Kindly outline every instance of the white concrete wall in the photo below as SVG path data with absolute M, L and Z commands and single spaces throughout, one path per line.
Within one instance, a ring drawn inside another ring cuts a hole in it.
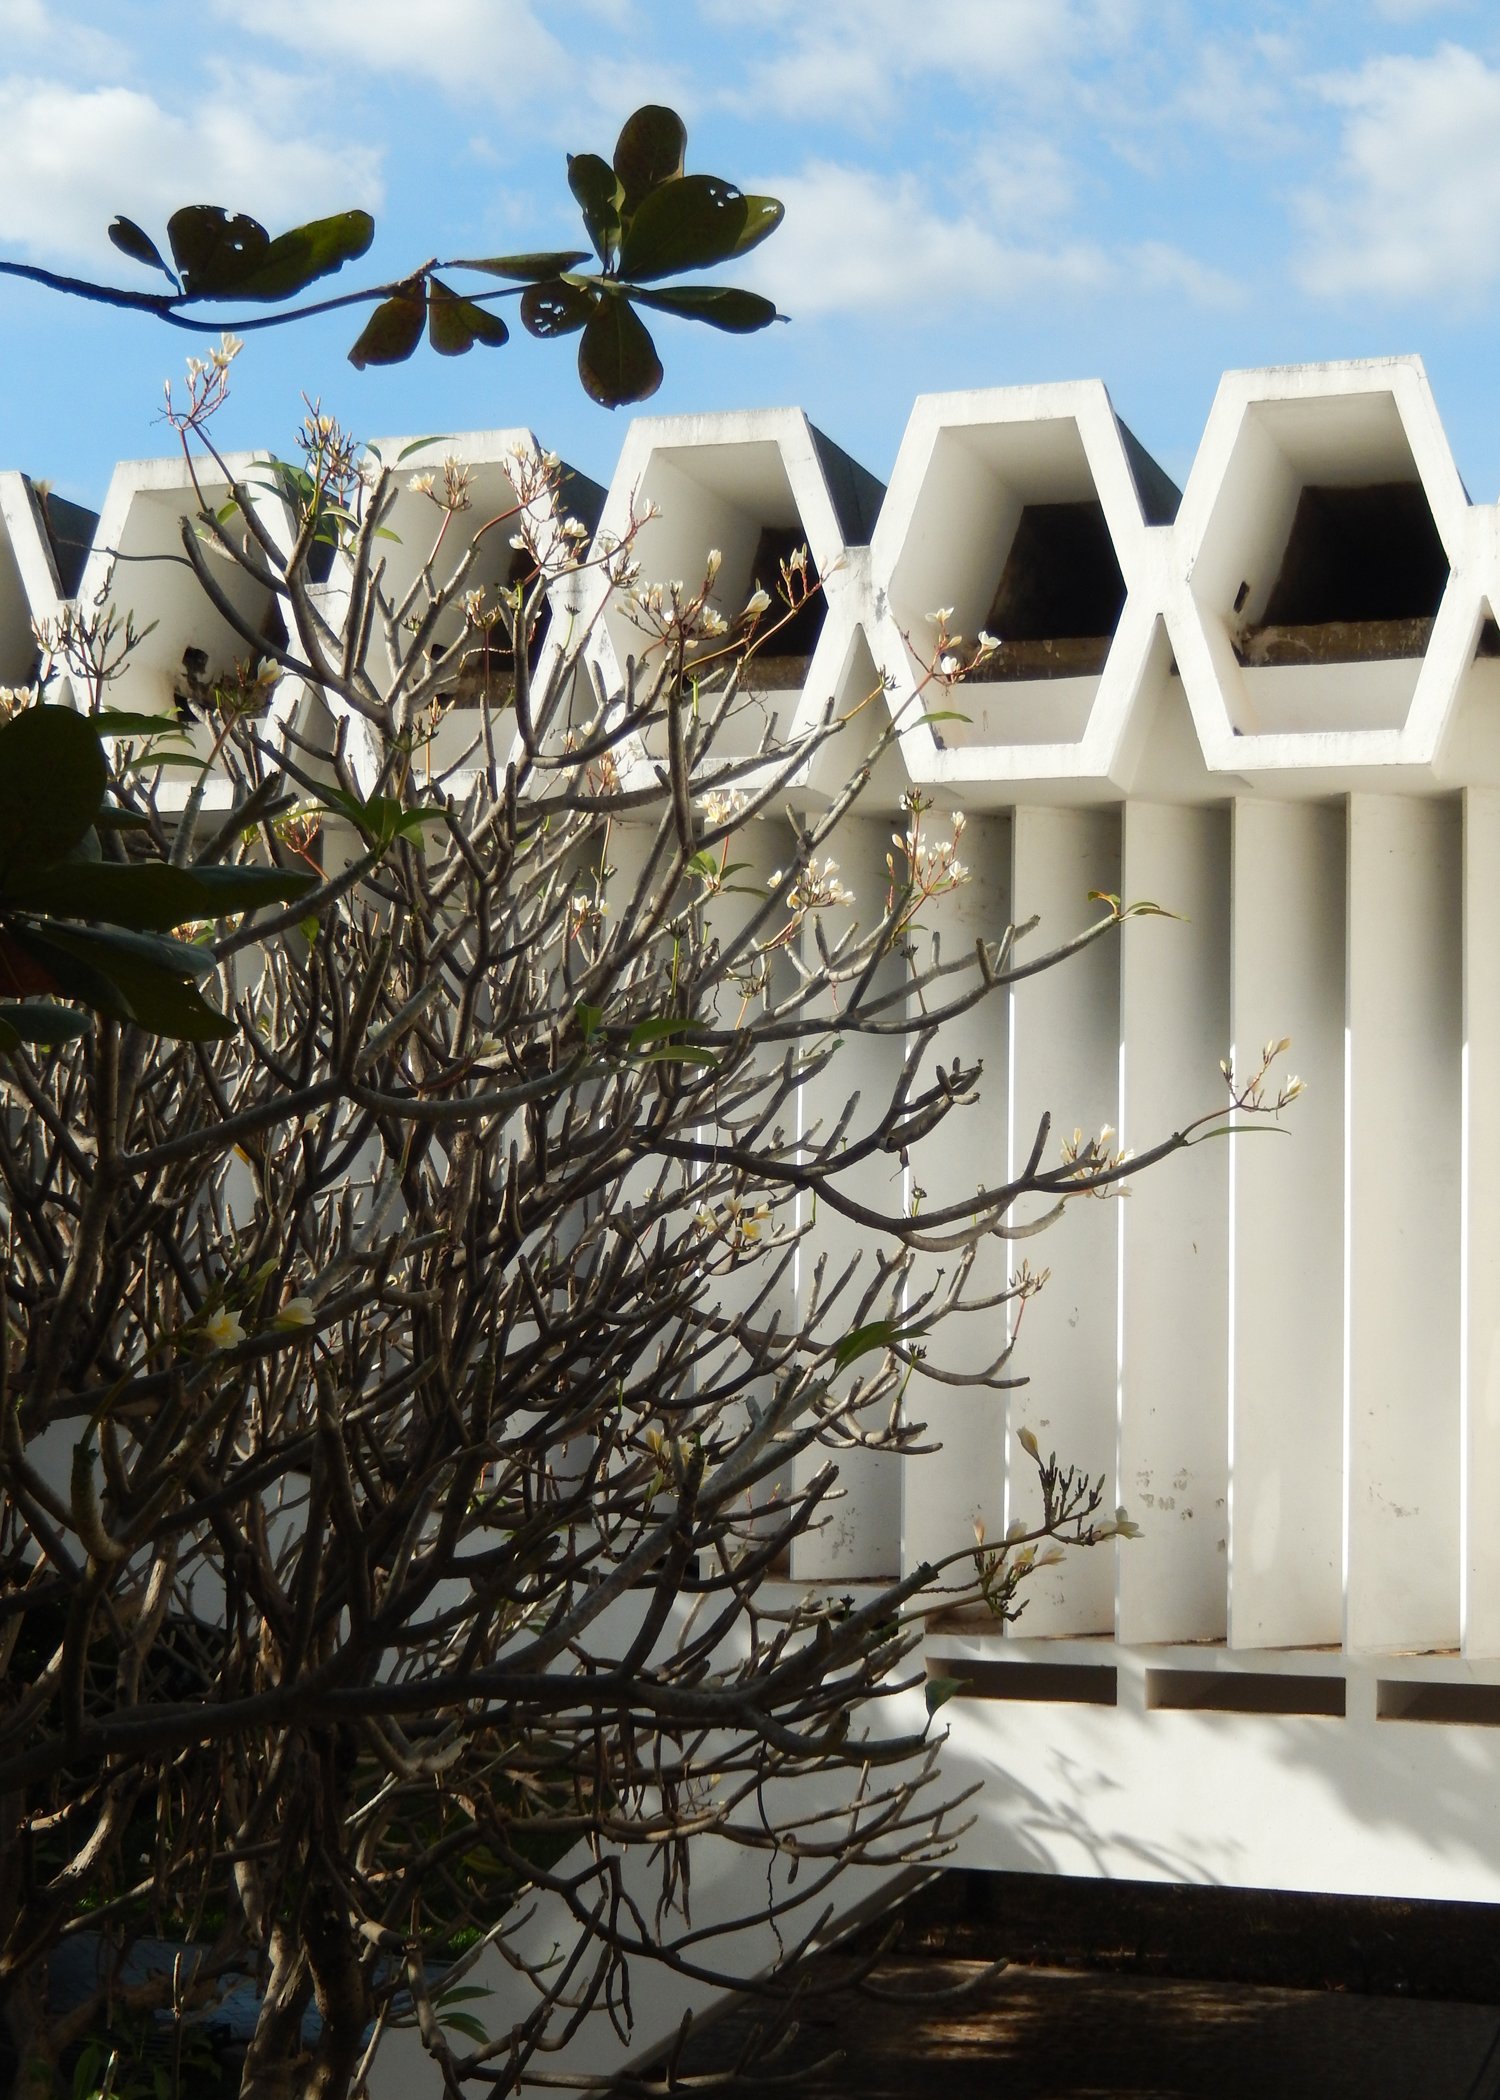
M 606 526 L 644 491 L 672 510 L 654 532 L 673 575 L 713 543 L 738 562 L 752 525 L 800 519 L 827 584 L 828 611 L 805 689 L 783 711 L 806 722 L 889 673 L 894 712 L 920 675 L 905 637 L 940 603 L 975 623 L 1022 504 L 1098 493 L 1128 591 L 1106 667 L 1074 708 L 1025 680 L 928 704 L 995 703 L 963 737 L 915 721 L 874 784 L 868 832 L 841 855 L 847 880 L 878 880 L 883 833 L 906 785 L 967 813 L 974 884 L 942 913 L 945 942 L 1037 910 L 1048 946 L 1081 924 L 1093 888 L 1173 909 L 1017 993 L 948 1052 L 985 1058 L 983 1103 L 932 1166 L 932 1204 L 972 1187 L 977 1163 L 1022 1159 L 1044 1108 L 1062 1132 L 1114 1123 L 1136 1149 L 1221 1098 L 1220 1057 L 1248 1070 L 1264 1041 L 1286 1034 L 1308 1090 L 1277 1135 L 1252 1135 L 1164 1164 L 1123 1204 L 1085 1204 L 1025 1251 L 1055 1274 L 1026 1316 L 1016 1364 L 1032 1381 L 1008 1403 L 946 1387 L 913 1397 L 945 1448 L 906 1467 L 851 1465 L 836 1527 L 799 1551 L 799 1578 L 872 1579 L 1025 1510 L 1029 1479 L 1007 1430 L 1020 1425 L 1103 1474 L 1144 1535 L 1048 1574 L 1016 1630 L 931 1626 L 928 1663 L 939 1674 L 1005 1670 L 949 1704 L 951 1782 L 984 1779 L 966 1864 L 1500 1901 L 1500 1173 L 1500 948 L 1500 675 L 1475 645 L 1500 592 L 1500 512 L 1462 491 L 1419 363 L 1397 360 L 1226 377 L 1174 523 L 1144 499 L 1103 388 L 1093 384 L 931 398 L 918 403 L 869 546 L 844 544 L 816 434 L 792 412 L 636 424 L 605 506 Z M 1303 486 L 1416 477 L 1448 556 L 1449 581 L 1425 655 L 1252 686 L 1236 662 L 1229 626 L 1240 581 L 1268 590 Z M 98 547 L 156 544 L 181 477 L 121 469 Z M 14 489 L 0 509 L 0 659 L 13 655 L 36 557 Z M 155 655 L 170 667 L 196 631 L 191 607 L 164 583 L 144 608 L 165 623 Z M 624 635 L 599 628 L 599 669 L 617 683 Z M 953 1362 L 995 1353 L 954 1341 Z

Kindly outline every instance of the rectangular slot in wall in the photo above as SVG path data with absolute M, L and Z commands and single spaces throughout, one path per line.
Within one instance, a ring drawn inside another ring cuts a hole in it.
M 1380 1680 L 1377 1684 L 1377 1717 L 1381 1720 L 1413 1721 L 1437 1724 L 1500 1727 L 1500 1684 L 1424 1681 Z
M 1278 1672 L 1200 1671 L 1185 1669 L 1148 1669 L 1146 1676 L 1146 1703 L 1148 1710 L 1178 1710 L 1246 1714 L 1343 1717 L 1346 1710 L 1346 1680 L 1341 1676 L 1319 1676 Z
M 929 1681 L 956 1680 L 960 1687 L 954 1698 L 1035 1703 L 1089 1704 L 1114 1707 L 1117 1703 L 1117 1670 L 1110 1665 L 1059 1664 L 1010 1661 L 973 1661 L 954 1658 L 928 1658 Z

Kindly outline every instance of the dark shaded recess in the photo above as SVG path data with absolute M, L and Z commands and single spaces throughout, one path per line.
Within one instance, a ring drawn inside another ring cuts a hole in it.
M 809 664 L 822 629 L 826 610 L 812 556 L 807 551 L 805 575 L 809 596 L 748 663 L 743 683 L 751 690 L 764 691 L 800 690 L 806 680 Z M 747 596 L 762 587 L 772 599 L 771 611 L 761 617 L 762 630 L 785 615 L 783 567 L 798 550 L 806 550 L 806 536 L 800 524 L 790 527 L 764 526 L 757 541 Z
M 88 555 L 92 547 L 99 515 L 54 493 L 28 479 L 27 485 L 41 523 L 57 577 L 61 596 L 71 598 L 77 595 Z
M 1175 521 L 1181 501 L 1181 491 L 1118 416 L 1116 422 L 1140 503 L 1144 522 L 1149 526 L 1169 525 Z
M 976 678 L 993 681 L 1096 675 L 1103 669 L 1125 599 L 1125 584 L 1100 502 L 1093 501 L 1025 506 L 984 626 L 1000 638 L 1001 647 L 978 667 Z
M 1178 1977 L 1408 1995 L 1500 2004 L 1500 1907 L 1470 1902 L 1396 1899 L 954 1869 L 935 1878 L 903 1906 L 903 1948 L 923 1947 L 953 1957 L 1032 1961 Z
M 1419 657 L 1425 653 L 1449 573 L 1448 562 L 1422 486 L 1401 482 L 1354 488 L 1308 486 L 1301 493 L 1287 546 L 1261 622 L 1245 628 L 1236 645 L 1240 661 L 1250 666 L 1375 661 Z
M 1115 1706 L 1117 1702 L 1117 1673 L 1114 1666 L 939 1658 L 929 1663 L 929 1677 L 956 1682 L 954 1698 Z
M 1104 2095 L 1231 2100 L 1317 2095 L 1319 2100 L 1454 2100 L 1494 2093 L 1473 2075 L 1494 2042 L 1500 1990 L 1500 1910 L 1477 1904 L 1397 1901 L 962 1870 L 943 1873 L 831 1951 L 793 1964 L 786 1980 L 803 1987 L 782 2050 L 731 2089 L 742 2100 L 930 2100 L 1101 2100 Z M 728 2069 L 775 2019 L 763 2001 L 742 2001 L 695 2029 L 677 2067 L 685 2077 Z M 866 1990 L 848 1981 L 873 1961 Z M 1011 1965 L 989 1978 L 986 1963 Z
M 506 704 L 513 695 L 515 659 L 505 626 L 496 626 L 477 636 L 466 635 L 455 660 L 454 684 L 436 693 L 438 705 L 478 708 L 487 697 L 492 706 Z M 507 591 L 529 582 L 534 574 L 531 556 L 523 549 L 512 549 L 500 588 Z M 528 651 L 528 665 L 535 667 L 547 622 L 545 610 L 533 633 Z M 429 652 L 433 662 L 441 661 L 455 653 L 436 644 Z
M 885 493 L 885 485 L 815 427 L 811 433 L 844 543 L 851 546 L 869 544 Z
M 236 636 L 235 643 L 244 647 L 243 655 L 233 646 L 229 655 L 215 659 L 206 650 L 190 642 L 184 649 L 179 669 L 174 678 L 173 705 L 183 727 L 213 717 L 218 711 L 217 689 L 223 687 L 232 691 L 235 685 L 234 668 L 236 662 L 255 670 L 259 657 L 289 650 L 289 636 L 278 595 L 269 593 L 257 629 L 264 647 L 259 652 Z M 242 710 L 256 720 L 270 711 L 272 692 L 267 688 L 256 706 Z

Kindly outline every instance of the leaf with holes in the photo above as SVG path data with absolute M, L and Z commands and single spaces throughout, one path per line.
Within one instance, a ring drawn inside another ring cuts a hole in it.
M 621 246 L 619 269 L 623 279 L 648 282 L 684 271 L 713 267 L 753 248 L 776 228 L 784 214 L 779 201 L 745 194 L 732 184 L 710 175 L 692 175 L 663 185 L 649 194 L 629 222 Z
M 344 264 L 367 253 L 375 231 L 373 218 L 367 212 L 352 210 L 306 223 L 283 234 L 271 241 L 253 268 L 230 283 L 218 296 L 272 302 L 296 295 L 317 280 L 337 272 Z
M 184 207 L 173 213 L 168 223 L 168 240 L 184 289 L 190 297 L 213 298 L 231 294 L 239 282 L 264 259 L 272 243 L 266 228 L 249 214 L 231 214 L 219 206 L 196 205 Z
M 559 278 L 527 287 L 521 298 L 520 311 L 522 322 L 529 332 L 542 339 L 551 339 L 576 332 L 587 324 L 600 303 L 601 293 Z
M 649 333 L 624 296 L 602 297 L 579 342 L 578 365 L 581 382 L 592 399 L 610 408 L 650 398 L 660 386 L 664 372 Z

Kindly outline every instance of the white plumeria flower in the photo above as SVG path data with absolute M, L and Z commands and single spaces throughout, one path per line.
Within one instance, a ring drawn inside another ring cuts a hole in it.
M 204 1338 L 212 1349 L 221 1350 L 237 1345 L 245 1339 L 245 1331 L 240 1316 L 227 1309 L 222 1309 L 205 1319 L 201 1330 Z
M 746 615 L 753 618 L 761 616 L 770 608 L 771 600 L 768 592 L 763 587 L 757 589 L 747 601 L 744 610 Z
M 282 1330 L 300 1330 L 313 1326 L 316 1319 L 316 1311 L 310 1296 L 298 1295 L 286 1300 L 273 1318 L 273 1326 Z

